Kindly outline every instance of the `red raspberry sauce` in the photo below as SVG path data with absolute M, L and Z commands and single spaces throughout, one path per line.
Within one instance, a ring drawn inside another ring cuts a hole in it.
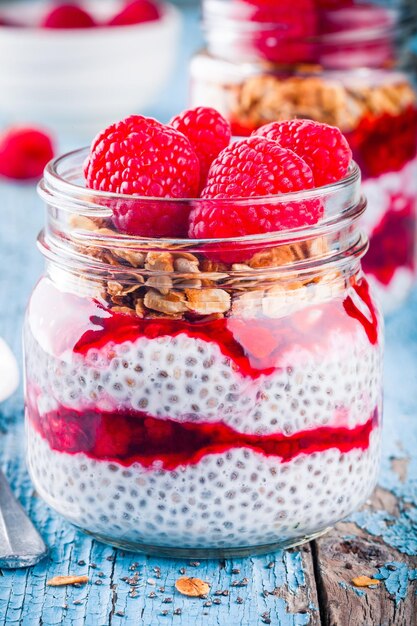
M 343 301 L 336 299 L 332 302 L 316 307 L 309 307 L 287 317 L 278 319 L 262 317 L 250 319 L 234 317 L 217 319 L 209 321 L 172 320 L 164 318 L 156 319 L 143 319 L 118 313 L 103 316 L 95 315 L 90 318 L 94 330 L 88 330 L 82 335 L 73 348 L 74 352 L 85 354 L 92 348 L 100 349 L 110 342 L 119 344 L 125 341 L 134 341 L 141 337 L 152 339 L 163 336 L 174 337 L 182 333 L 194 338 L 216 343 L 223 354 L 231 359 L 241 374 L 253 378 L 270 374 L 279 366 L 281 355 L 295 345 L 312 349 L 315 345 L 322 346 L 330 329 L 338 328 L 348 333 L 354 332 L 357 322 L 362 325 L 371 344 L 376 344 L 378 339 L 378 319 L 370 297 L 368 284 L 363 278 L 353 285 L 360 301 L 361 309 L 350 295 Z M 311 322 L 308 314 L 316 308 L 325 310 L 318 321 Z
M 364 271 L 373 275 L 384 285 L 389 285 L 397 269 L 401 267 L 410 269 L 412 272 L 415 268 L 417 223 L 416 225 L 417 199 L 394 193 L 391 197 L 391 207 L 383 216 L 380 222 L 371 235 L 369 250 L 363 260 Z
M 399 115 L 364 116 L 355 130 L 345 135 L 353 152 L 353 157 L 361 169 L 363 178 L 377 177 L 385 173 L 398 171 L 416 156 L 417 152 L 417 106 L 411 105 Z
M 352 282 L 352 288 L 358 297 L 336 298 L 330 302 L 308 307 L 280 319 L 261 317 L 246 319 L 231 316 L 219 319 L 198 320 L 194 319 L 172 320 L 168 318 L 144 319 L 110 311 L 97 301 L 58 290 L 49 279 L 43 279 L 36 288 L 30 302 L 29 317 L 32 333 L 44 351 L 59 358 L 67 349 L 86 356 L 91 348 L 101 349 L 110 343 L 119 344 L 125 341 L 135 341 L 141 337 L 152 339 L 164 336 L 174 337 L 182 333 L 206 342 L 215 342 L 224 356 L 231 359 L 240 374 L 253 378 L 270 374 L 280 366 L 280 361 L 284 352 L 298 346 L 302 348 L 324 350 L 326 339 L 331 331 L 335 329 L 347 334 L 357 332 L 358 325 L 362 327 L 371 343 L 376 345 L 378 338 L 378 319 L 371 300 L 367 281 L 363 278 Z
M 311 430 L 301 431 L 289 436 L 279 433 L 263 436 L 239 433 L 221 422 L 214 423 L 176 422 L 169 419 L 156 419 L 143 412 L 124 410 L 108 412 L 91 409 L 80 412 L 63 406 L 40 417 L 34 406 L 28 408 L 28 416 L 33 426 L 54 450 L 68 454 L 84 453 L 92 459 L 112 461 L 128 466 L 136 462 L 147 468 L 157 461 L 162 463 L 164 469 L 172 470 L 180 466 L 195 464 L 207 454 L 219 454 L 235 448 L 248 448 L 269 457 L 274 456 L 281 462 L 288 462 L 301 454 L 310 454 L 336 447 L 343 454 L 355 449 L 368 449 L 371 431 L 379 424 L 377 408 L 365 424 L 349 429 L 345 427 L 321 427 Z
M 378 319 L 376 311 L 373 305 L 368 283 L 364 279 L 357 282 L 353 287 L 354 290 L 360 298 L 361 302 L 366 307 L 359 307 L 352 296 L 349 296 L 345 299 L 343 304 L 346 312 L 349 316 L 358 320 L 363 326 L 371 344 L 375 345 L 378 340 Z

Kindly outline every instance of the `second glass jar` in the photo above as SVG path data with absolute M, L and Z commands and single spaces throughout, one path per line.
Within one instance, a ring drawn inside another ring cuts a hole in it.
M 203 24 L 208 48 L 195 56 L 191 63 L 191 105 L 215 106 L 231 122 L 234 135 L 247 135 L 260 126 L 272 121 L 296 118 L 307 118 L 337 126 L 342 130 L 350 142 L 354 157 L 361 167 L 364 191 L 368 199 L 368 208 L 363 222 L 370 239 L 370 249 L 363 262 L 364 268 L 377 290 L 385 312 L 390 312 L 403 303 L 412 287 L 416 272 L 417 238 L 417 97 L 409 74 L 401 67 L 406 65 L 405 42 L 407 32 L 417 24 L 414 14 L 403 15 L 396 9 L 389 9 L 370 4 L 356 3 L 318 11 L 312 0 L 304 0 L 301 8 L 295 3 L 266 3 L 256 0 L 203 0 Z

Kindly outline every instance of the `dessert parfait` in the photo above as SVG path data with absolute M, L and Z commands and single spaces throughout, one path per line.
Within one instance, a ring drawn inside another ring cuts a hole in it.
M 337 128 L 305 121 L 271 125 L 253 137 L 232 142 L 230 125 L 214 109 L 200 108 L 177 115 L 168 126 L 141 116 L 132 116 L 102 131 L 89 150 L 76 151 L 49 163 L 39 190 L 48 207 L 47 222 L 38 244 L 46 259 L 46 272 L 32 293 L 25 324 L 27 441 L 29 470 L 37 490 L 47 503 L 78 527 L 111 544 L 145 552 L 181 556 L 244 555 L 300 543 L 320 534 L 364 502 L 374 487 L 378 467 L 381 423 L 381 322 L 359 262 L 368 244 L 358 225 L 366 205 L 360 191 L 360 173 L 346 141 Z
M 385 311 L 390 312 L 405 300 L 415 277 L 417 177 L 417 97 L 409 74 L 403 45 L 408 31 L 417 23 L 411 4 L 407 14 L 370 3 L 360 3 L 353 0 L 297 0 L 291 3 L 275 3 L 268 0 L 204 0 L 203 18 L 207 43 L 207 49 L 195 56 L 191 64 L 191 105 L 214 106 L 231 122 L 234 134 L 247 135 L 268 122 L 296 118 L 307 118 L 339 127 L 347 138 L 362 172 L 364 191 L 369 203 L 363 222 L 370 239 L 370 249 L 363 262 L 365 270 L 376 287 Z

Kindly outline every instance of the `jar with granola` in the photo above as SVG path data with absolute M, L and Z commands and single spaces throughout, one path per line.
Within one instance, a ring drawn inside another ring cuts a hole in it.
M 385 311 L 390 312 L 404 302 L 412 286 L 416 271 L 417 193 L 417 96 L 407 68 L 407 57 L 403 44 L 409 31 L 417 25 L 414 5 L 410 3 L 408 9 L 391 8 L 350 0 L 295 0 L 290 3 L 278 3 L 267 0 L 203 0 L 203 22 L 207 45 L 206 49 L 194 57 L 190 65 L 192 106 L 214 106 L 229 119 L 235 135 L 249 135 L 260 126 L 272 121 L 302 117 L 338 126 L 349 140 L 355 159 L 361 167 L 364 191 L 369 202 L 363 222 L 370 238 L 370 248 L 363 262 L 364 268 L 379 293 Z
M 206 557 L 267 552 L 274 548 L 298 544 L 320 534 L 364 502 L 375 485 L 378 467 L 381 424 L 381 321 L 360 265 L 368 243 L 358 225 L 365 208 L 358 167 L 352 163 L 344 179 L 323 187 L 260 198 L 215 200 L 215 209 L 235 210 L 290 211 L 320 210 L 320 221 L 276 232 L 237 237 L 205 239 L 143 237 L 126 234 L 114 215 L 184 214 L 209 208 L 209 201 L 137 197 L 86 188 L 82 168 L 87 152 L 83 149 L 57 159 L 48 166 L 39 190 L 47 205 L 47 221 L 38 243 L 46 261 L 46 270 L 31 296 L 25 323 L 26 395 L 28 467 L 38 493 L 49 505 L 81 529 L 110 544 L 160 555 Z

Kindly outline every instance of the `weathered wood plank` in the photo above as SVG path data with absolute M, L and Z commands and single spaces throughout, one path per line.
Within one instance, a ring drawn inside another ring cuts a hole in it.
M 317 543 L 318 577 L 317 581 L 324 620 L 324 626 L 341 626 L 345 624 L 351 626 L 377 625 L 392 626 L 415 626 L 417 622 L 417 596 L 415 592 L 417 588 L 417 558 L 406 556 L 386 544 L 383 539 L 372 537 L 352 523 L 340 523 L 337 528 L 321 539 Z M 352 585 L 352 578 L 361 575 L 366 575 L 383 581 L 377 588 L 359 589 Z

